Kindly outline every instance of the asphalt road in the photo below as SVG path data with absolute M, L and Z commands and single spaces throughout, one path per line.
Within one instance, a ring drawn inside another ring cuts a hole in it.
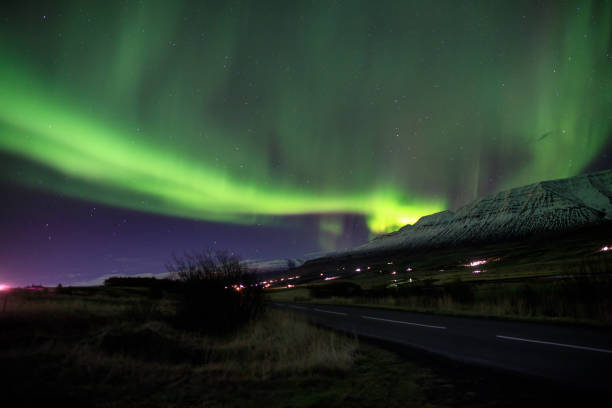
M 306 315 L 317 324 L 363 336 L 422 350 L 462 362 L 495 368 L 541 378 L 579 389 L 612 393 L 612 330 L 474 318 L 441 316 L 401 311 L 345 306 L 273 303 L 276 307 L 289 309 Z

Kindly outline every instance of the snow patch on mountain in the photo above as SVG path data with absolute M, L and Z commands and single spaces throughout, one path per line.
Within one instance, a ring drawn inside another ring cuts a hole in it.
M 396 249 L 406 249 L 450 245 L 526 237 L 537 233 L 568 230 L 573 228 L 601 223 L 612 220 L 612 170 L 576 176 L 571 178 L 541 182 L 489 195 L 468 204 L 455 212 L 445 211 L 425 216 L 420 219 L 413 225 L 408 225 L 397 231 L 380 236 L 369 242 L 350 251 L 352 253 Z

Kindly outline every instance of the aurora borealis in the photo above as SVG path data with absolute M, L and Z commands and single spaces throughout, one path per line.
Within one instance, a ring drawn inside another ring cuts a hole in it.
M 3 184 L 31 199 L 32 194 L 99 205 L 202 224 L 221 235 L 229 225 L 261 231 L 255 241 L 266 240 L 266 229 L 302 228 L 305 222 L 317 225 L 302 234 L 311 250 L 332 250 L 368 238 L 363 231 L 353 237 L 346 220 L 362 219 L 372 234 L 390 231 L 430 213 L 456 207 L 484 194 L 545 179 L 566 177 L 609 164 L 612 102 L 611 2 L 453 1 L 231 2 L 26 2 L 0 5 L 0 152 L 3 156 Z M 280 248 L 260 255 L 280 257 L 293 251 Z M 244 244 L 234 241 L 238 251 Z

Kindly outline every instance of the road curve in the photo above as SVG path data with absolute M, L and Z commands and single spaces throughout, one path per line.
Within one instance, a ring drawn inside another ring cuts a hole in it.
M 476 318 L 443 316 L 402 311 L 348 306 L 272 303 L 276 307 L 291 310 L 307 315 L 311 320 L 323 326 L 426 351 L 458 361 L 501 369 L 541 378 L 580 389 L 612 393 L 612 330 Z

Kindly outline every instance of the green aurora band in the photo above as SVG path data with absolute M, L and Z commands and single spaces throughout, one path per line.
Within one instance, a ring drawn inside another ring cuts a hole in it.
M 367 215 L 372 229 L 381 232 L 388 224 L 402 225 L 415 221 L 415 215 L 443 209 L 443 204 L 431 202 L 424 204 L 402 204 L 392 191 L 379 190 L 374 193 L 350 196 L 346 195 L 316 197 L 290 188 L 281 189 L 245 183 L 221 171 L 210 169 L 196 160 L 186 161 L 183 155 L 170 152 L 156 146 L 135 146 L 125 131 L 107 126 L 84 115 L 75 115 L 75 109 L 64 109 L 37 92 L 38 87 L 3 68 L 0 72 L 3 78 L 2 88 L 16 96 L 1 106 L 3 129 L 2 148 L 24 156 L 92 184 L 107 185 L 120 192 L 126 192 L 128 197 L 116 194 L 109 195 L 99 186 L 90 189 L 72 180 L 59 190 L 74 196 L 126 207 L 174 215 L 229 222 L 251 222 L 254 215 L 285 215 L 314 213 L 353 212 Z M 152 200 L 145 208 L 138 196 Z
M 97 202 L 161 214 L 232 223 L 274 222 L 276 215 L 331 214 L 322 218 L 321 232 L 340 235 L 341 223 L 333 214 L 363 213 L 373 233 L 385 232 L 492 191 L 546 179 L 577 175 L 608 142 L 612 125 L 612 74 L 609 53 L 612 3 L 571 2 L 563 5 L 520 2 L 497 3 L 355 2 L 318 7 L 311 3 L 273 4 L 243 2 L 207 6 L 172 3 L 133 2 L 113 9 L 101 3 L 49 11 L 46 18 L 30 13 L 4 22 L 0 29 L 0 151 L 23 159 L 23 175 L 3 175 L 26 185 Z

